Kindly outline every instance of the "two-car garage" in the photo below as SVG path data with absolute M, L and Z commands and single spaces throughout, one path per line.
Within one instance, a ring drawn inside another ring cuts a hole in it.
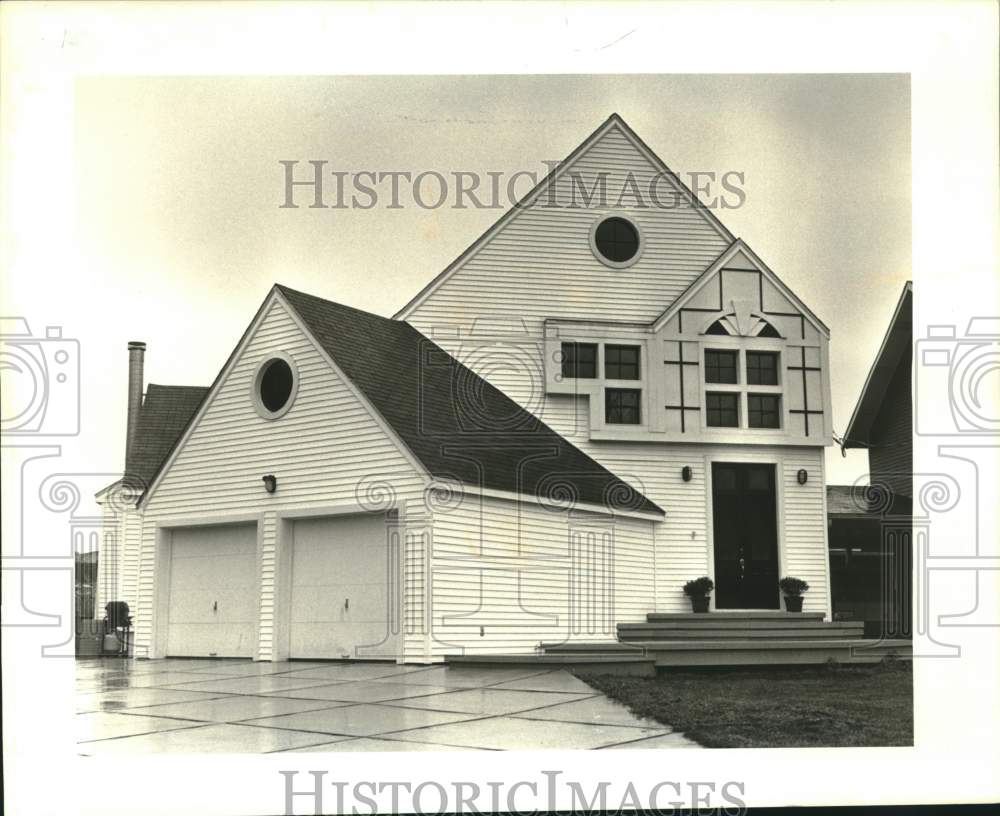
M 291 658 L 325 659 L 395 657 L 397 653 L 396 625 L 399 587 L 397 548 L 387 529 L 385 515 L 369 513 L 297 519 L 287 523 L 287 557 L 276 562 L 289 573 L 281 583 L 288 588 L 285 602 L 277 605 L 276 613 L 285 617 L 285 625 L 274 629 L 287 635 L 287 655 Z M 170 531 L 168 597 L 161 607 L 165 613 L 166 656 L 255 657 L 261 614 L 261 580 L 258 562 L 258 530 L 256 522 L 175 528 Z

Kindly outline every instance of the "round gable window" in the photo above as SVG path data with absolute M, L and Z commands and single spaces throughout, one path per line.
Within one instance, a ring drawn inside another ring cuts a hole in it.
M 611 216 L 596 223 L 591 234 L 591 243 L 594 253 L 606 265 L 616 268 L 625 268 L 636 262 L 641 254 L 642 238 L 637 226 L 623 217 Z
M 294 400 L 298 384 L 297 370 L 291 357 L 280 354 L 267 359 L 259 366 L 254 380 L 252 394 L 254 404 L 258 414 L 266 419 L 275 419 L 285 414 L 290 408 Z

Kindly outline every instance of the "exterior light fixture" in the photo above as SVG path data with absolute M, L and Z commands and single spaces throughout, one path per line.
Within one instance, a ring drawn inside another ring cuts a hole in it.
M 687 482 L 691 481 L 692 477 L 692 470 L 690 466 L 683 466 L 681 473 L 683 481 Z
M 267 493 L 271 494 L 275 493 L 277 486 L 277 479 L 273 474 L 269 474 L 262 477 L 265 489 Z
M 806 469 L 799 469 L 797 473 L 797 478 L 798 484 L 803 485 L 807 483 L 808 477 L 808 473 Z

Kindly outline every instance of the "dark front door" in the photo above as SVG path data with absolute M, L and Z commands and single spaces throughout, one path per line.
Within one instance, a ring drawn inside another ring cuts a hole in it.
M 715 563 L 715 604 L 717 609 L 778 609 L 779 603 L 775 479 L 775 465 L 740 463 L 712 463 L 713 516 L 713 532 Z

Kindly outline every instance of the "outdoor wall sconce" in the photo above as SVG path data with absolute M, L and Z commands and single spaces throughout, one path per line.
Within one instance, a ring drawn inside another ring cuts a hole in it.
M 687 482 L 691 481 L 692 477 L 692 470 L 690 466 L 683 466 L 681 473 L 683 481 Z
M 273 474 L 269 474 L 262 477 L 265 489 L 267 493 L 271 494 L 275 493 L 277 485 L 277 479 Z
M 806 484 L 808 478 L 808 474 L 806 469 L 799 469 L 797 473 L 797 478 L 798 484 L 802 485 Z

